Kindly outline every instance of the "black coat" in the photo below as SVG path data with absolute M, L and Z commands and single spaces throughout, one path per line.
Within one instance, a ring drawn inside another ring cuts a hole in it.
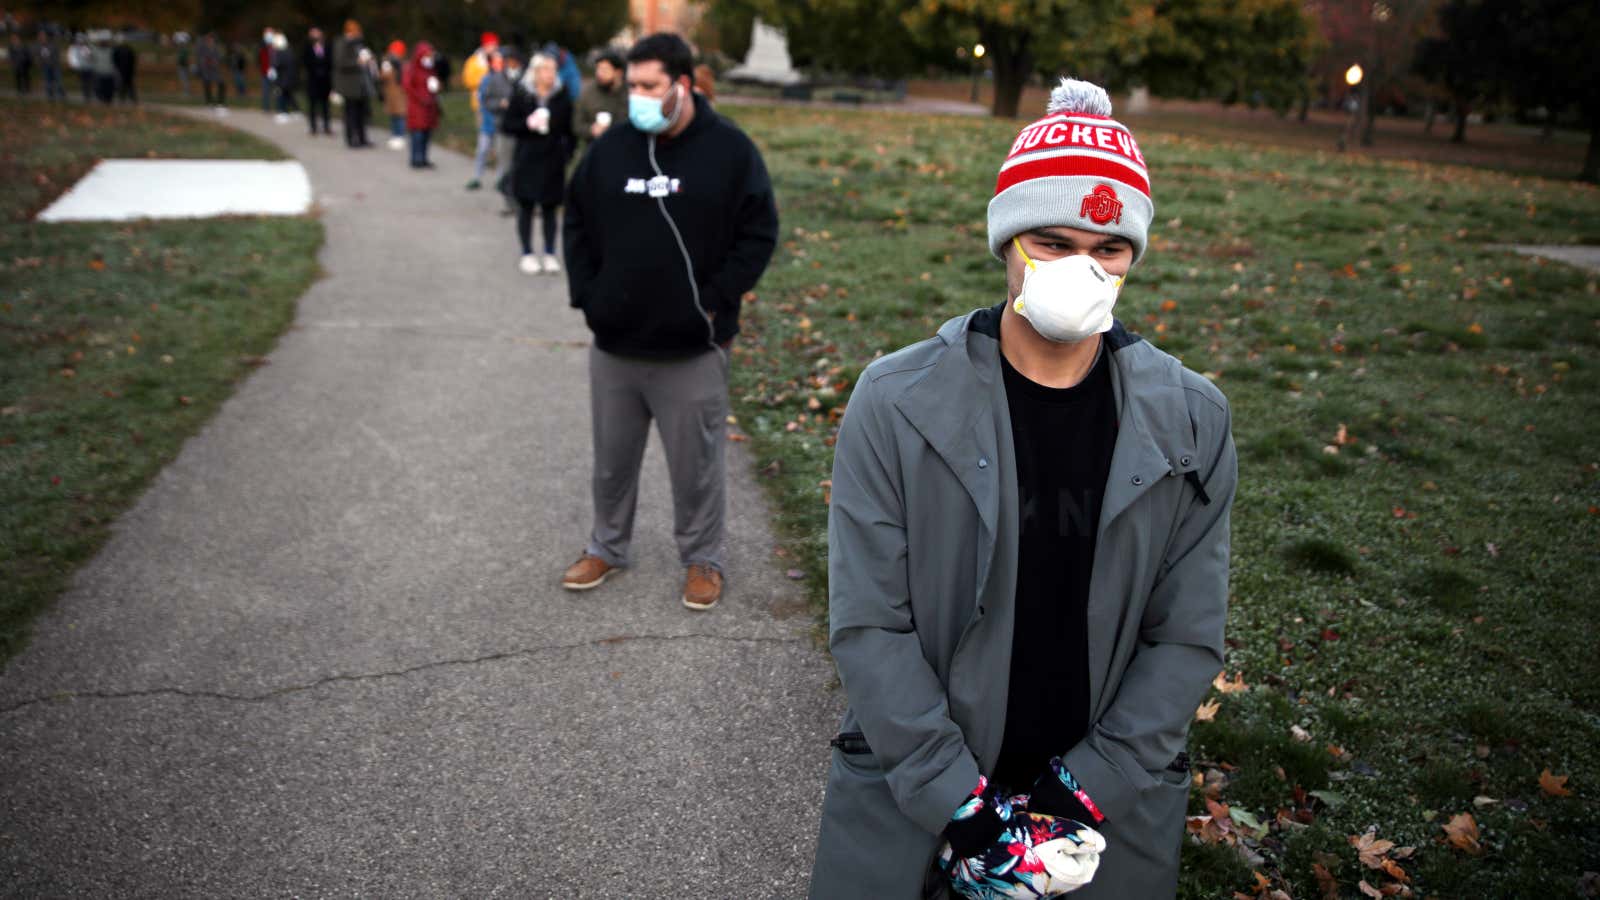
M 133 48 L 125 44 L 119 44 L 111 50 L 112 65 L 125 81 L 130 80 L 133 76 L 137 62 L 137 55 Z
M 323 41 L 323 55 L 319 59 L 312 44 L 308 43 L 303 50 L 301 60 L 308 94 L 312 96 L 326 96 L 332 91 L 333 69 L 333 47 L 329 42 Z
M 563 201 L 566 165 L 571 156 L 573 141 L 571 130 L 573 105 L 566 92 L 559 88 L 545 101 L 551 113 L 548 133 L 533 132 L 527 126 L 526 118 L 541 106 L 537 96 L 519 85 L 514 91 L 508 106 L 501 118 L 501 131 L 516 138 L 511 174 L 512 193 L 519 202 L 547 206 L 560 206 Z

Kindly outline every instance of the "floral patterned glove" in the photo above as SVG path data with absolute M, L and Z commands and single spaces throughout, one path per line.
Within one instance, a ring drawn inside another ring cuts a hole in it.
M 1092 880 L 1106 845 L 1101 834 L 1071 819 L 1026 811 L 1027 796 L 1003 797 L 981 778 L 979 786 L 959 810 L 946 831 L 948 839 L 937 861 L 958 896 L 978 900 L 997 898 L 1050 898 L 1075 890 Z M 993 837 L 973 848 L 973 842 L 992 832 Z M 992 822 L 998 822 L 998 831 L 992 830 Z
M 1029 808 L 1036 811 L 1077 820 L 1098 827 L 1104 823 L 1106 817 L 1057 756 L 1049 761 L 1048 769 L 1035 782 L 1031 790 Z

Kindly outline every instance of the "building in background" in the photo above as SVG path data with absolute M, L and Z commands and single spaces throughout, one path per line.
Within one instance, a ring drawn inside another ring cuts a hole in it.
M 630 0 L 630 12 L 631 26 L 636 37 L 660 31 L 674 32 L 687 37 L 693 34 L 704 13 L 706 4 L 689 0 Z

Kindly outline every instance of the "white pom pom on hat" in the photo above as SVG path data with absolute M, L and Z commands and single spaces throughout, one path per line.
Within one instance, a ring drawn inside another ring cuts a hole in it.
M 1064 113 L 1078 113 L 1109 117 L 1113 114 L 1111 100 L 1104 88 L 1089 82 L 1075 79 L 1062 78 L 1060 84 L 1052 90 L 1046 109 L 1048 115 Z
M 1065 78 L 1052 90 L 1045 117 L 1022 128 L 998 173 L 995 194 L 988 207 L 988 235 L 991 252 L 998 256 L 1015 235 L 1040 227 L 1065 226 L 1125 237 L 1134 246 L 1135 262 L 1143 256 L 1154 211 L 1145 161 L 1129 129 L 1112 118 L 1112 103 L 1104 88 L 1086 81 Z

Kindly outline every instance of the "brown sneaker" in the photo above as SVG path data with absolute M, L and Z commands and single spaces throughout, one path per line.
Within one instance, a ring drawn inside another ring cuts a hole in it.
M 580 559 L 570 566 L 564 573 L 561 584 L 564 589 L 575 591 L 586 591 L 598 586 L 618 569 L 598 557 L 585 553 Z
M 713 567 L 695 564 L 688 567 L 682 597 L 683 604 L 690 609 L 700 611 L 708 610 L 715 606 L 721 595 L 723 584 L 723 574 Z

